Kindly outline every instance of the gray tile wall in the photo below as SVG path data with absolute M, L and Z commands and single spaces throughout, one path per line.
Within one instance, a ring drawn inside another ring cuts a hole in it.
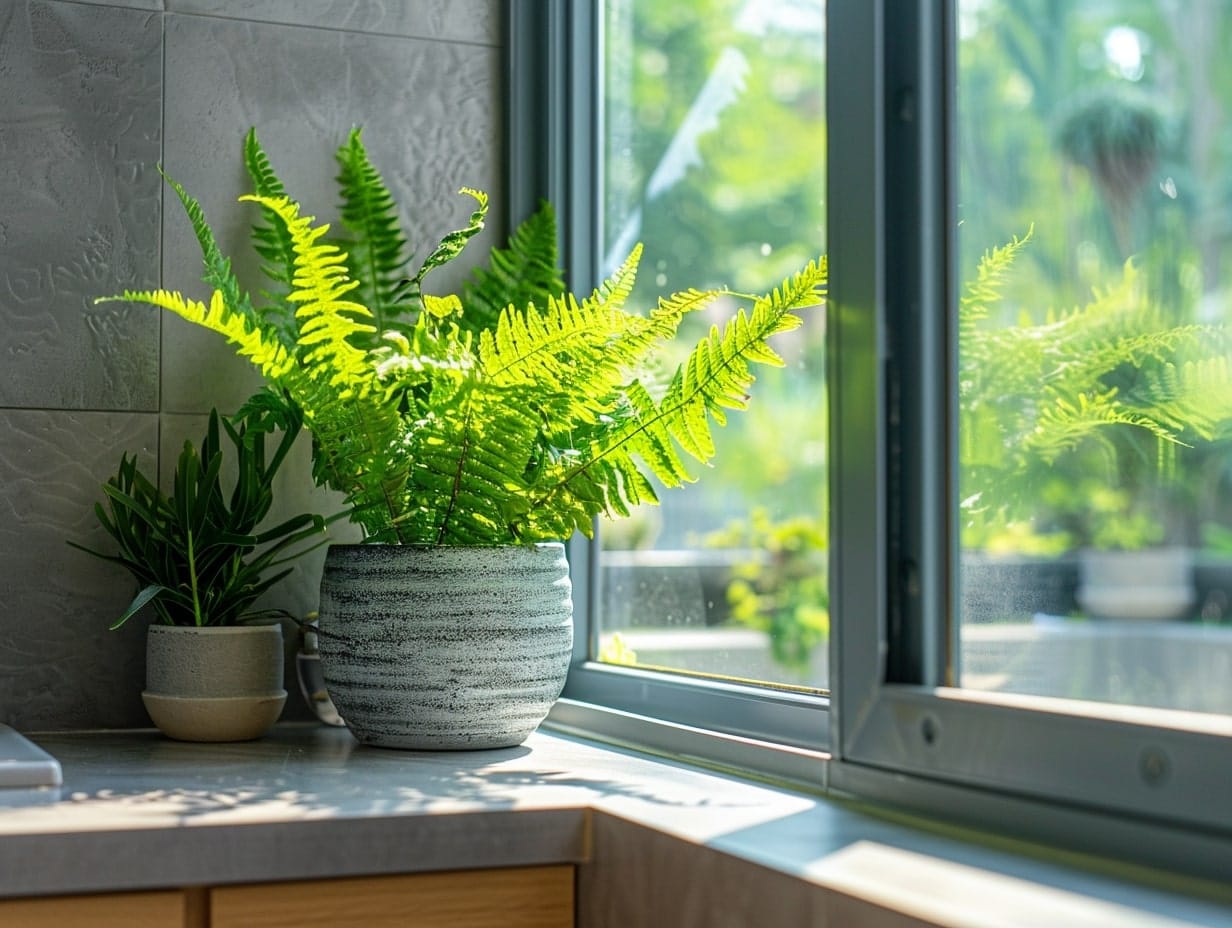
M 320 0 L 0 0 L 0 721 L 28 730 L 148 725 L 139 697 L 144 680 L 144 624 L 109 633 L 107 626 L 134 592 L 128 574 L 69 548 L 65 540 L 106 544 L 90 509 L 123 451 L 138 453 L 149 468 L 166 474 L 184 437 L 198 437 L 210 406 L 233 410 L 258 382 L 223 344 L 174 318 L 122 303 L 94 308 L 92 298 L 132 287 L 165 286 L 198 294 L 199 256 L 186 219 L 155 170 L 160 162 L 198 198 L 242 276 L 258 289 L 245 243 L 250 214 L 235 198 L 247 190 L 239 156 L 243 133 L 253 125 L 288 188 L 320 220 L 335 219 L 334 151 L 355 124 L 402 206 L 406 231 L 421 249 L 466 220 L 471 202 L 455 195 L 463 184 L 488 190 L 494 205 L 489 228 L 502 229 L 500 174 L 499 0 Z M 284 472 L 279 508 L 286 513 L 331 504 L 311 490 L 306 444 Z M 299 569 L 275 603 L 300 614 L 315 608 L 319 555 Z M 434 280 L 437 288 L 452 286 L 488 245 L 481 237 L 463 264 Z M 306 712 L 293 694 L 292 716 Z

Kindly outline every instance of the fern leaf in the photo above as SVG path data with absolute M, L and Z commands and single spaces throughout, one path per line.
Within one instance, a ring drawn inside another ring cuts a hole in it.
M 725 407 L 742 408 L 752 376 L 748 363 L 773 363 L 778 359 L 765 342 L 773 335 L 796 327 L 801 320 L 791 311 L 820 302 L 825 293 L 826 265 L 814 262 L 767 295 L 757 299 L 750 313 L 739 312 L 721 334 L 715 329 L 695 347 L 687 362 L 678 369 L 664 398 L 658 404 L 637 381 L 626 390 L 627 408 L 610 419 L 610 427 L 595 432 L 577 460 L 569 460 L 554 468 L 528 518 L 532 523 L 540 510 L 563 512 L 573 527 L 590 535 L 590 519 L 599 513 L 622 514 L 635 502 L 649 501 L 649 482 L 634 458 L 640 459 L 648 472 L 669 488 L 691 479 L 674 445 L 706 464 L 714 452 L 709 420 L 723 421 Z
M 1040 410 L 1033 433 L 1026 439 L 1025 450 L 1039 454 L 1045 461 L 1054 462 L 1062 453 L 1073 450 L 1081 441 L 1096 436 L 1097 431 L 1113 426 L 1128 426 L 1143 429 L 1164 443 L 1180 443 L 1176 435 L 1154 418 L 1127 408 L 1117 400 L 1115 390 L 1097 393 L 1081 393 L 1073 400 L 1058 396 Z
M 262 221 L 251 226 L 250 235 L 253 248 L 263 260 L 261 271 L 277 286 L 275 296 L 283 296 L 291 289 L 294 271 L 294 254 L 292 240 L 285 226 L 271 209 L 263 205 L 259 208 Z M 254 127 L 249 129 L 243 144 L 243 161 L 252 183 L 254 195 L 273 199 L 287 196 L 286 192 L 259 141 Z
M 538 384 L 538 408 L 552 429 L 566 432 L 583 422 L 592 422 L 613 407 L 618 389 L 627 378 L 627 370 L 640 360 L 631 344 L 618 341 L 628 318 L 591 298 L 580 304 L 570 295 L 550 300 L 542 312 L 533 304 L 520 311 L 511 305 L 502 312 L 495 328 L 480 333 L 477 357 L 485 378 L 498 387 Z
M 329 226 L 313 226 L 311 217 L 300 217 L 297 204 L 287 198 L 243 197 L 269 208 L 286 227 L 293 243 L 294 269 L 288 303 L 298 307 L 294 315 L 299 328 L 295 363 L 284 371 L 266 369 L 267 379 L 285 389 L 301 410 L 315 438 L 314 473 L 317 482 L 343 493 L 352 510 L 352 517 L 371 537 L 398 542 L 395 523 L 410 468 L 403 446 L 405 437 L 397 398 L 378 377 L 375 357 L 351 344 L 351 338 L 365 338 L 374 331 L 367 308 L 346 297 L 357 286 L 347 275 L 345 254 L 334 245 L 322 241 Z
M 377 383 L 367 353 L 351 345 L 350 338 L 375 332 L 375 327 L 365 321 L 371 314 L 364 305 L 343 298 L 358 285 L 347 276 L 345 255 L 334 245 L 320 243 L 329 225 L 312 227 L 312 217 L 300 217 L 297 204 L 286 198 L 271 199 L 248 194 L 240 199 L 254 201 L 269 208 L 286 226 L 292 240 L 295 256 L 293 289 L 286 299 L 299 307 L 294 314 L 299 325 L 298 348 L 303 363 L 332 371 L 330 385 L 338 390 L 342 398 L 367 395 Z
M 988 306 L 1000 300 L 1002 283 L 1018 256 L 1025 248 L 1033 236 L 1034 230 L 1033 224 L 1023 237 L 1016 236 L 1008 243 L 985 252 L 977 267 L 975 277 L 969 280 L 959 301 L 958 329 L 960 353 L 969 352 L 967 344 L 976 326 L 988 316 Z
M 230 260 L 225 257 L 219 248 L 199 202 L 193 197 L 175 180 L 164 172 L 163 177 L 176 194 L 184 209 L 199 244 L 205 269 L 202 278 L 203 282 L 221 293 L 224 301 L 231 310 L 249 320 L 254 326 L 264 324 L 264 318 L 254 310 L 249 295 L 241 289 L 232 269 Z M 281 338 L 283 333 L 276 333 Z
M 538 210 L 516 228 L 509 240 L 507 248 L 495 248 L 490 252 L 486 267 L 477 268 L 463 287 L 462 297 L 466 310 L 463 316 L 463 326 L 475 332 L 495 326 L 501 314 L 508 305 L 522 307 L 532 304 L 543 306 L 551 298 L 560 296 L 564 291 L 563 275 L 558 266 L 556 218 L 550 204 L 543 200 Z
M 550 299 L 542 310 L 532 303 L 521 309 L 511 305 L 502 310 L 494 327 L 480 331 L 478 357 L 484 376 L 497 386 L 539 383 L 542 397 L 536 408 L 541 412 L 553 439 L 560 439 L 612 412 L 626 383 L 638 377 L 655 342 L 673 337 L 683 315 L 710 305 L 720 292 L 688 291 L 663 300 L 648 318 L 625 312 L 622 305 L 632 289 L 641 252 L 638 247 L 614 275 L 580 304 L 570 295 Z
M 407 240 L 400 227 L 396 204 L 380 174 L 370 160 L 362 142 L 361 130 L 353 129 L 346 144 L 340 147 L 336 155 L 340 168 L 338 180 L 342 200 L 341 219 L 349 234 L 344 243 L 350 276 L 359 283 L 356 299 L 368 307 L 372 314 L 378 333 L 404 326 L 416 306 L 399 298 L 398 292 L 409 256 Z
M 279 382 L 295 369 L 296 361 L 291 351 L 266 330 L 253 326 L 251 321 L 231 308 L 221 290 L 214 290 L 208 309 L 203 303 L 186 298 L 180 293 L 164 290 L 149 291 L 125 291 L 120 296 L 99 298 L 96 303 L 115 301 L 141 302 L 168 310 L 193 323 L 214 331 L 224 336 L 235 346 L 237 353 L 251 360 L 270 381 Z
M 476 372 L 448 401 L 434 400 L 432 413 L 421 420 L 409 438 L 409 451 L 415 463 L 408 512 L 416 513 L 402 529 L 414 540 L 428 544 L 473 544 L 508 535 L 508 525 L 518 522 L 526 503 L 524 475 L 538 428 L 537 420 L 518 390 L 499 389 L 483 383 Z
M 461 253 L 468 241 L 483 229 L 488 207 L 488 196 L 481 191 L 466 187 L 462 187 L 459 192 L 473 198 L 477 205 L 464 228 L 447 233 L 428 256 L 413 277 L 400 283 L 399 293 L 402 298 L 418 301 L 422 292 L 422 282 L 430 271 L 447 263 Z

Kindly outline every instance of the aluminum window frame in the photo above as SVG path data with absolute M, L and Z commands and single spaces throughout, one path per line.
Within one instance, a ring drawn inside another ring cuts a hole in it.
M 566 693 L 550 719 L 559 727 L 668 754 L 747 770 L 1064 848 L 1222 880 L 1232 871 L 1232 803 L 1226 785 L 1232 766 L 1232 718 L 955 689 L 958 649 L 955 570 L 958 562 L 953 455 L 957 400 L 952 384 L 955 295 L 952 136 L 955 88 L 953 0 L 829 0 L 827 11 L 827 111 L 829 132 L 828 191 L 831 560 L 831 701 L 823 712 L 770 692 L 599 665 L 586 660 L 594 641 L 595 560 L 588 544 L 571 543 L 578 611 L 576 654 Z M 594 1 L 516 0 L 509 4 L 510 213 L 524 216 L 542 195 L 561 206 L 564 254 L 574 287 L 594 283 L 597 262 L 599 153 L 594 106 L 601 22 Z
M 1227 786 L 1232 764 L 1232 718 L 958 689 L 956 446 L 956 317 L 953 117 L 956 91 L 954 0 L 831 0 L 828 119 L 845 130 L 831 135 L 830 286 L 837 453 L 832 497 L 836 502 L 836 617 L 834 737 L 830 789 L 1077 850 L 1225 880 L 1232 871 L 1232 805 Z M 862 432 L 852 428 L 852 417 L 870 420 Z
M 828 699 L 761 687 L 606 665 L 589 659 L 597 650 L 598 565 L 594 547 L 583 538 L 574 538 L 569 547 L 575 595 L 575 653 L 564 695 L 553 711 L 548 723 L 621 742 L 635 742 L 676 756 L 683 752 L 704 762 L 746 770 L 760 770 L 814 789 L 824 786 L 824 751 L 828 744 Z M 529 214 L 541 197 L 555 204 L 561 229 L 561 255 L 571 289 L 586 292 L 599 282 L 602 160 L 600 87 L 603 47 L 601 4 L 595 0 L 516 0 L 506 5 L 508 149 L 510 218 L 513 222 Z

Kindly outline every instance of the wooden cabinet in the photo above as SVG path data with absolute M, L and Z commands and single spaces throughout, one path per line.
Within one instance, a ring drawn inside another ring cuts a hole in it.
M 0 900 L 0 928 L 265 928 L 478 928 L 571 928 L 575 923 L 574 866 L 552 866 L 257 884 L 169 891 L 32 899 Z
M 574 923 L 573 866 L 559 866 L 479 871 L 463 871 L 382 877 L 213 888 L 210 893 L 210 928 L 570 928 Z
M 161 891 L 48 898 L 0 900 L 0 928 L 187 928 L 187 901 L 185 893 L 177 891 Z

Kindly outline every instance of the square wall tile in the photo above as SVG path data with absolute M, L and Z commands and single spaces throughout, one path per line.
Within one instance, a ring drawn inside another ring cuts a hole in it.
M 0 7 L 0 271 L 0 406 L 108 410 L 156 410 L 158 401 L 159 322 L 156 310 L 122 303 L 93 307 L 94 297 L 158 285 L 161 182 L 154 167 L 161 156 L 161 21 L 159 15 L 123 9 L 44 0 L 7 0 Z
M 465 224 L 473 202 L 456 192 L 463 185 L 487 190 L 495 205 L 488 228 L 501 229 L 499 51 L 490 47 L 167 14 L 166 169 L 199 200 L 224 253 L 231 257 L 241 282 L 255 296 L 265 285 L 247 238 L 256 208 L 235 200 L 250 189 L 241 161 L 243 135 L 253 126 L 290 195 L 301 201 L 304 213 L 332 223 L 336 216 L 335 152 L 353 126 L 363 126 L 366 147 L 401 207 L 405 231 L 421 258 L 447 232 Z M 256 372 L 215 335 L 168 316 L 163 327 L 163 412 L 206 412 L 212 404 L 231 412 L 259 385 Z M 207 295 L 199 283 L 200 255 L 189 224 L 172 198 L 169 202 L 163 244 L 165 285 L 201 299 Z M 428 278 L 429 291 L 454 289 L 486 252 L 489 233 L 484 232 L 458 261 Z
M 110 553 L 115 545 L 94 517 L 93 505 L 103 499 L 101 484 L 114 473 L 123 452 L 136 453 L 152 473 L 156 467 L 157 417 L 151 414 L 101 413 L 62 411 L 0 410 L 0 623 L 0 721 L 25 730 L 132 727 L 149 725 L 140 697 L 144 684 L 145 622 L 136 618 L 117 631 L 108 631 L 136 592 L 136 584 L 126 570 L 68 546 L 70 540 Z
M 205 14 L 243 20 L 314 26 L 330 29 L 365 32 L 384 35 L 427 38 L 495 45 L 500 39 L 500 0 L 402 0 L 393 4 L 385 0 L 313 0 L 312 4 L 297 0 L 167 0 L 167 8 L 173 12 Z

